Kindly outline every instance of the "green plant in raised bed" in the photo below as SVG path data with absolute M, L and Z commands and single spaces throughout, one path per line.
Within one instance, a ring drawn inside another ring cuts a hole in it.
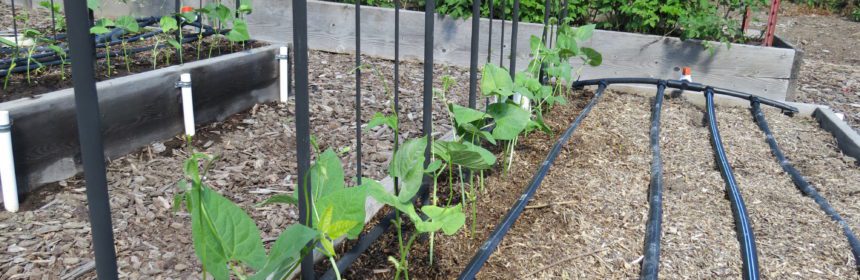
M 162 17 L 159 22 L 159 25 L 161 29 L 163 34 L 171 34 L 171 32 L 178 30 L 181 39 L 181 29 L 175 16 L 173 15 L 168 15 Z M 182 48 L 180 42 L 175 39 L 177 38 L 169 37 L 166 42 L 175 49 L 178 54 L 180 58 L 180 63 L 182 63 Z M 170 55 L 165 55 L 165 63 L 169 65 L 170 63 Z
M 216 2 L 207 4 L 202 10 L 210 21 L 210 24 L 214 25 L 215 33 L 212 37 L 214 38 L 214 42 L 210 44 L 207 56 L 211 58 L 214 47 L 217 43 L 219 43 L 223 35 L 221 35 L 222 31 L 222 24 L 225 24 L 231 20 L 233 16 L 232 10 L 219 2 L 221 1 L 216 1 Z M 220 52 L 220 46 L 219 48 L 219 54 Z
M 37 71 L 43 67 L 43 66 L 40 62 L 33 58 L 36 50 L 40 43 L 45 41 L 42 36 L 41 32 L 33 29 L 25 29 L 24 32 L 24 38 L 32 40 L 31 46 L 27 48 L 26 67 L 26 75 L 28 84 L 32 83 L 31 82 L 31 62 L 36 63 L 37 67 Z
M 109 27 L 116 25 L 114 21 L 107 18 L 103 18 L 95 22 L 94 26 L 90 28 L 90 33 L 97 35 L 103 35 L 111 32 Z M 110 56 L 111 50 L 109 41 L 106 41 L 105 46 L 106 54 L 106 58 L 107 76 L 110 77 L 111 75 L 111 69 Z
M 303 249 L 307 243 L 313 240 L 317 234 L 315 230 L 299 224 L 290 225 L 280 235 L 267 256 L 260 234 L 253 220 L 238 206 L 205 184 L 202 179 L 213 166 L 216 158 L 202 153 L 195 153 L 182 165 L 186 179 L 180 181 L 178 185 L 181 191 L 174 199 L 174 211 L 178 210 L 183 202 L 192 219 L 192 234 L 195 251 L 203 266 L 204 279 L 207 273 L 216 279 L 230 279 L 231 272 L 241 279 L 246 279 L 247 273 L 245 266 L 257 271 L 254 279 L 283 279 L 296 268 L 301 257 L 309 253 Z M 201 160 L 205 168 L 201 171 L 199 167 Z
M 40 6 L 50 10 L 53 12 L 53 19 L 56 24 L 54 27 L 54 31 L 58 31 L 65 30 L 66 24 L 65 18 L 62 12 L 62 8 L 60 4 L 56 3 L 52 5 L 50 1 L 40 1 L 39 4 Z
M 17 66 L 15 60 L 16 62 L 17 55 L 19 51 L 19 46 L 14 42 L 4 38 L 0 37 L 0 44 L 8 46 L 12 49 L 14 55 L 10 62 L 9 66 L 8 66 L 6 75 L 4 78 L 4 87 L 3 85 L 4 91 L 8 87 L 8 83 L 9 79 L 12 75 L 12 70 Z
M 252 9 L 249 1 L 245 0 L 241 0 L 237 11 L 236 12 L 236 16 L 233 20 L 232 25 L 232 29 L 226 35 L 229 41 L 233 43 L 241 43 L 243 50 L 246 41 L 250 40 L 250 36 L 248 31 L 248 27 L 244 19 L 244 15 L 250 14 L 252 11 Z
M 125 31 L 126 35 L 134 34 L 140 32 L 140 26 L 135 18 L 127 15 L 117 17 L 116 22 L 116 27 L 120 28 Z M 124 59 L 125 64 L 128 72 L 130 72 L 130 59 L 129 57 L 127 40 L 123 37 L 121 41 L 121 46 L 123 51 Z
M 465 216 L 462 211 L 462 204 L 450 207 L 441 207 L 433 205 L 425 205 L 420 208 L 422 214 L 428 218 L 422 219 L 412 202 L 420 190 L 423 177 L 428 174 L 434 174 L 434 178 L 443 163 L 435 161 L 429 165 L 427 169 L 422 166 L 425 160 L 424 151 L 427 144 L 426 137 L 406 141 L 402 147 L 395 153 L 389 165 L 388 175 L 399 180 L 399 193 L 392 194 L 377 182 L 370 182 L 368 189 L 369 194 L 379 202 L 393 207 L 406 216 L 413 224 L 415 228 L 411 237 L 404 242 L 402 230 L 403 221 L 399 215 L 394 219 L 398 236 L 399 250 L 399 257 L 389 256 L 389 261 L 395 266 L 395 279 L 399 279 L 402 272 L 407 280 L 409 265 L 407 258 L 409 252 L 414 242 L 420 234 L 428 233 L 432 234 L 439 231 L 447 235 L 454 235 L 465 224 Z
M 48 48 L 54 51 L 59 57 L 61 62 L 60 65 L 61 80 L 66 80 L 65 70 L 65 66 L 68 65 L 67 58 L 67 53 L 64 49 L 60 47 L 55 44 L 51 44 L 47 46 L 49 47 Z

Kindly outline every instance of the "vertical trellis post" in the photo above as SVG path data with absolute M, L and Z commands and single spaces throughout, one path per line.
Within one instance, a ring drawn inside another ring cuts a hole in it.
M 481 0 L 473 0 L 472 7 L 471 45 L 470 56 L 470 81 L 468 107 L 474 109 L 476 105 L 477 77 L 478 59 L 478 54 L 479 34 L 478 34 L 480 19 L 480 10 Z
M 311 193 L 311 186 L 310 177 L 306 176 L 310 167 L 310 147 L 308 77 L 307 17 L 307 0 L 293 0 L 293 36 L 295 67 L 295 86 L 296 142 L 298 179 L 299 215 L 299 222 L 311 228 L 313 220 L 309 217 L 312 201 L 308 199 Z M 313 254 L 307 254 L 301 261 L 301 277 L 306 280 L 315 278 Z M 307 249 L 312 251 L 312 244 L 307 244 Z
M 504 47 L 505 35 L 505 4 L 506 0 L 501 0 L 500 3 L 500 21 L 501 29 L 500 34 L 501 32 L 500 43 L 500 50 L 499 67 L 503 67 L 504 52 L 505 46 Z
M 101 124 L 97 92 L 95 83 L 94 54 L 95 46 L 89 32 L 90 24 L 87 7 L 82 1 L 64 0 L 68 24 L 67 33 L 70 46 L 74 92 L 79 137 L 86 184 L 86 191 L 91 227 L 93 247 L 96 263 L 96 273 L 98 279 L 118 279 L 117 267 L 108 191 L 105 170 L 105 162 L 101 130 Z
M 395 14 L 394 45 L 395 45 L 394 52 L 394 68 L 393 89 L 394 115 L 399 118 L 399 66 L 400 62 L 399 58 L 400 46 L 400 21 L 399 17 L 400 9 L 400 0 L 394 0 L 395 10 Z M 395 132 L 394 139 L 394 152 L 396 153 L 399 148 L 399 136 Z M 394 179 L 394 185 L 395 193 L 399 193 L 399 181 L 396 176 Z
M 435 0 L 427 0 L 425 4 L 425 26 L 424 35 L 425 39 L 424 52 L 424 62 L 423 105 L 423 134 L 427 141 L 427 145 L 425 149 L 425 160 L 424 165 L 425 169 L 429 165 L 431 157 L 432 137 L 432 112 L 433 80 L 433 68 L 434 25 L 435 7 Z
M 14 51 L 13 57 L 13 61 L 17 60 L 19 53 L 19 48 L 20 44 L 18 41 L 17 17 L 16 11 L 15 0 L 11 0 L 12 21 L 13 25 L 13 34 L 15 46 Z M 11 75 L 11 73 L 7 73 L 7 75 Z
M 509 69 L 512 79 L 515 77 L 516 67 L 517 38 L 518 28 L 519 14 L 520 0 L 514 0 L 512 11 L 512 17 L 511 40 L 511 44 L 510 48 L 511 52 L 510 57 L 510 65 Z
M 356 157 L 356 172 L 357 184 L 361 185 L 362 169 L 362 160 L 361 117 L 361 50 L 360 15 L 361 1 L 356 1 L 355 6 L 355 47 L 356 51 L 355 56 L 355 63 L 356 67 L 355 72 L 356 89 L 355 96 L 355 111 Z

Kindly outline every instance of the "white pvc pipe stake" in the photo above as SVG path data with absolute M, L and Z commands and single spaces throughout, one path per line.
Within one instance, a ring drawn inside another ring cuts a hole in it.
M 279 74 L 280 96 L 280 102 L 285 103 L 288 101 L 289 91 L 290 78 L 288 72 L 289 63 L 288 48 L 286 47 L 280 47 L 279 52 L 281 59 L 279 59 Z
M 191 77 L 189 73 L 185 73 L 180 75 L 180 80 L 183 84 L 181 87 L 183 115 L 184 119 L 185 133 L 188 136 L 195 136 L 195 126 L 193 106 L 192 95 L 192 89 L 190 85 L 191 81 Z
M 2 184 L 2 192 L 4 205 L 6 210 L 12 212 L 17 212 L 19 208 L 17 185 L 12 147 L 11 128 L 10 116 L 8 111 L 0 111 L 0 127 L 7 127 L 4 129 L 0 129 L 0 184 Z

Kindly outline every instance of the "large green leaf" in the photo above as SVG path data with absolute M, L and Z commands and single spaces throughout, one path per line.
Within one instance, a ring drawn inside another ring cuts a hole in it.
M 362 178 L 363 185 L 347 188 L 341 188 L 322 195 L 315 203 L 314 208 L 321 214 L 328 209 L 331 209 L 332 215 L 329 225 L 320 224 L 319 230 L 325 233 L 330 237 L 334 239 L 341 237 L 343 234 L 347 234 L 349 238 L 355 238 L 360 234 L 363 227 L 366 213 L 365 207 L 368 185 L 373 185 L 375 181 L 368 178 Z M 343 229 L 345 232 L 335 231 L 332 225 L 342 221 L 349 222 L 349 227 Z M 313 224 L 317 225 L 317 220 L 315 215 Z
M 512 94 L 513 82 L 508 71 L 491 63 L 487 63 L 484 67 L 482 71 L 481 90 L 484 96 L 498 95 L 505 97 Z
M 399 198 L 393 194 L 387 191 L 382 185 L 378 184 L 368 185 L 368 192 L 370 196 L 374 198 L 378 202 L 393 207 L 401 212 L 406 213 L 408 217 L 412 220 L 420 220 L 420 217 L 415 210 L 414 206 L 411 201 L 401 202 Z
M 590 39 L 596 26 L 595 24 L 587 24 L 589 25 L 584 25 L 579 27 L 575 29 L 575 35 L 574 35 L 576 40 L 581 42 Z
M 292 224 L 285 229 L 279 236 L 272 247 L 263 268 L 249 279 L 255 280 L 278 279 L 284 279 L 298 263 L 301 257 L 300 253 L 304 246 L 314 239 L 319 234 L 315 230 L 300 224 Z
M 331 149 L 328 149 L 319 155 L 317 160 L 310 169 L 310 179 L 312 186 L 312 191 L 314 199 L 317 200 L 326 195 L 335 192 L 344 188 L 344 172 L 340 160 L 335 152 Z
M 385 125 L 393 129 L 391 130 L 397 131 L 398 127 L 398 121 L 397 117 L 393 115 L 389 116 L 385 116 L 380 112 L 376 112 L 373 117 L 369 122 L 365 129 L 365 130 L 369 130 L 381 125 Z
M 453 235 L 465 224 L 465 215 L 461 209 L 461 205 L 445 208 L 431 205 L 423 206 L 421 209 L 424 214 L 428 216 L 428 221 L 415 221 L 416 230 L 427 233 L 430 232 L 435 232 L 441 229 L 445 235 Z
M 462 124 L 471 123 L 478 120 L 482 120 L 491 116 L 483 112 L 473 109 L 455 104 L 451 104 L 455 120 L 458 124 Z
M 201 193 L 201 214 L 206 215 L 204 223 L 208 223 L 208 229 L 203 229 L 205 233 L 216 237 L 226 259 L 240 261 L 255 269 L 260 269 L 265 265 L 266 255 L 259 232 L 254 222 L 243 210 L 226 198 L 207 188 L 202 188 Z
M 195 252 L 202 264 L 204 269 L 212 275 L 216 279 L 229 279 L 229 272 L 226 264 L 228 260 L 221 244 L 217 237 L 217 233 L 213 231 L 213 228 L 206 214 L 209 206 L 194 207 L 202 203 L 201 197 L 204 190 L 196 183 L 189 194 L 185 196 L 189 210 L 191 214 L 193 243 Z
M 472 170 L 483 170 L 491 168 L 496 159 L 492 153 L 483 148 L 467 142 L 439 141 L 434 141 L 433 146 L 433 153 L 443 159 L 454 165 L 459 165 Z
M 584 53 L 587 58 L 587 61 L 589 65 L 594 66 L 598 66 L 602 64 L 602 55 L 598 52 L 595 50 L 591 48 L 582 48 L 583 53 Z
M 229 33 L 226 35 L 229 40 L 233 42 L 242 42 L 250 40 L 250 36 L 248 30 L 247 24 L 241 19 L 235 19 L 233 22 L 233 26 Z
M 140 27 L 135 18 L 127 15 L 123 15 L 123 16 L 118 17 L 116 21 L 116 26 L 123 29 L 128 32 L 133 33 L 138 33 L 140 29 Z
M 177 21 L 174 17 L 167 15 L 169 16 L 163 16 L 160 20 L 159 24 L 162 30 L 162 32 L 167 33 L 178 29 Z
M 408 140 L 402 145 L 394 155 L 389 165 L 389 175 L 400 179 L 400 192 L 398 197 L 402 201 L 408 201 L 417 193 L 420 187 L 424 173 L 423 165 L 425 160 L 424 154 L 427 144 L 427 137 Z
M 530 121 L 530 113 L 516 105 L 508 103 L 494 103 L 489 106 L 487 112 L 494 117 L 496 125 L 492 132 L 493 138 L 500 140 L 512 140 L 516 137 L 526 128 Z

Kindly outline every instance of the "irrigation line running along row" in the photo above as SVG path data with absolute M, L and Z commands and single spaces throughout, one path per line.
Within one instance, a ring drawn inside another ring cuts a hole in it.
M 657 279 L 659 269 L 661 230 L 662 221 L 663 181 L 663 171 L 660 144 L 660 123 L 662 107 L 666 85 L 665 81 L 658 84 L 654 103 L 652 107 L 652 113 L 650 131 L 650 145 L 652 154 L 651 169 L 651 175 L 649 187 L 649 217 L 646 224 L 646 233 L 644 249 L 644 257 L 640 274 L 640 279 Z
M 607 83 L 599 83 L 598 87 L 592 99 L 557 141 L 554 145 L 527 187 L 525 191 L 510 209 L 503 219 L 476 253 L 468 264 L 461 273 L 458 279 L 465 280 L 474 279 L 480 270 L 493 252 L 523 211 L 525 207 L 540 185 L 564 145 L 568 142 L 569 138 L 587 116 L 596 103 L 599 101 L 607 86 Z
M 717 124 L 714 106 L 714 89 L 708 86 L 704 92 L 706 102 L 708 121 L 711 137 L 711 141 L 717 157 L 719 168 L 725 181 L 728 195 L 731 205 L 741 249 L 743 266 L 743 278 L 752 280 L 759 279 L 759 267 L 754 235 L 743 199 L 738 188 L 732 169 L 728 162 L 721 139 Z
M 777 143 L 760 108 L 760 101 L 756 98 L 751 98 L 751 112 L 760 130 L 765 134 L 767 143 L 769 144 L 771 151 L 777 161 L 785 172 L 789 174 L 794 184 L 802 194 L 811 198 L 817 203 L 824 212 L 841 226 L 851 248 L 857 270 L 860 274 L 860 242 L 850 227 L 830 204 L 827 200 L 820 195 L 817 191 L 786 158 Z

